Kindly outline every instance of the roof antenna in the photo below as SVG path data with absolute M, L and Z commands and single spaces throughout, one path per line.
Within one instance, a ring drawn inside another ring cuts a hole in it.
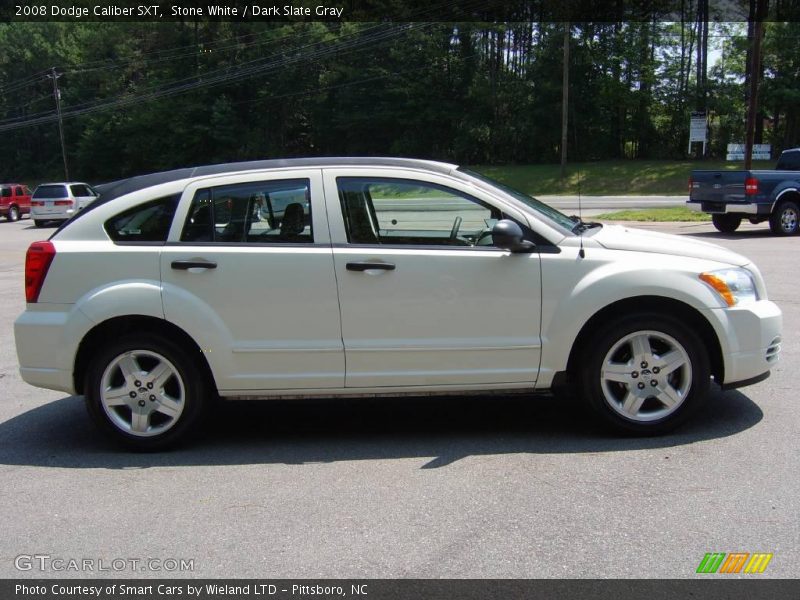
M 579 171 L 578 184 L 578 214 L 581 225 L 583 223 L 582 214 L 581 187 L 582 175 L 582 171 Z M 580 244 L 579 256 L 581 259 L 585 258 L 585 253 L 583 243 L 583 232 L 584 228 L 581 226 L 579 230 Z

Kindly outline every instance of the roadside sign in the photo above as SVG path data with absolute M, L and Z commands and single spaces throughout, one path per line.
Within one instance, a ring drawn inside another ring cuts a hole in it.
M 702 155 L 705 156 L 707 139 L 707 114 L 703 111 L 696 111 L 691 113 L 690 122 L 690 130 L 689 145 L 687 153 L 691 153 L 691 144 L 694 142 L 700 142 L 703 144 Z
M 727 149 L 726 160 L 731 161 L 743 161 L 745 157 L 745 144 L 732 143 L 727 145 Z M 752 157 L 753 160 L 771 160 L 771 144 L 753 144 Z

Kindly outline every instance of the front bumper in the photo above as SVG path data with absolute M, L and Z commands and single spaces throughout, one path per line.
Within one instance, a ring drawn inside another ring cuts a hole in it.
M 762 300 L 745 306 L 712 310 L 722 348 L 724 367 L 724 380 L 717 382 L 725 388 L 738 387 L 756 382 L 769 371 L 779 360 L 781 342 L 782 314 L 777 305 L 770 301 Z

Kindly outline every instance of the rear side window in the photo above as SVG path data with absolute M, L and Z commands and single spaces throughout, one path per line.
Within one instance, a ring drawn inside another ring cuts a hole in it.
M 4 198 L 11 197 L 11 188 L 7 187 L 3 187 L 0 196 Z
M 310 197 L 310 182 L 306 179 L 251 182 L 201 189 L 195 193 L 181 237 L 182 242 L 265 243 L 313 243 Z
M 70 189 L 74 197 L 83 197 L 90 196 L 94 195 L 86 185 L 77 184 L 72 186 L 71 184 Z
M 18 196 L 22 196 L 25 195 L 23 191 L 23 188 L 18 186 L 15 190 L 15 194 Z
M 33 198 L 38 199 L 46 199 L 67 198 L 68 194 L 65 185 L 43 185 L 38 187 L 34 193 Z
M 800 170 L 800 151 L 788 151 L 781 154 L 776 166 L 776 170 Z
M 166 242 L 167 237 L 180 196 L 176 194 L 151 201 L 137 206 L 121 213 L 106 221 L 104 227 L 110 238 L 116 242 Z

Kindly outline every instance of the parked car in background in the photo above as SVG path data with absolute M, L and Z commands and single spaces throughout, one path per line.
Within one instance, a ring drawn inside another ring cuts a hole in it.
M 49 183 L 39 185 L 34 192 L 31 201 L 31 215 L 37 227 L 43 227 L 47 221 L 57 221 L 62 222 L 70 218 L 79 211 L 83 209 L 96 199 L 97 194 L 89 184 L 78 182 L 66 182 L 62 183 Z
M 794 235 L 800 232 L 800 148 L 783 151 L 774 170 L 731 171 L 693 170 L 689 181 L 690 197 L 688 204 L 689 208 L 711 214 L 713 224 L 718 231 L 728 233 L 735 231 L 745 218 L 753 224 L 768 221 L 773 235 Z
M 28 187 L 22 184 L 12 183 L 0 184 L 0 215 L 12 222 L 18 220 L 21 216 L 29 213 L 31 206 L 31 193 Z
M 756 266 L 746 258 L 718 246 L 693 239 L 580 221 L 503 185 L 449 163 L 383 158 L 327 158 L 262 161 L 182 169 L 102 185 L 101 198 L 45 241 L 34 242 L 27 252 L 25 278 L 27 308 L 14 324 L 21 375 L 31 385 L 84 395 L 90 413 L 102 430 L 134 449 L 155 449 L 177 442 L 195 427 L 212 398 L 241 399 L 530 392 L 572 387 L 612 427 L 625 433 L 658 434 L 680 425 L 702 405 L 712 378 L 726 389 L 765 380 L 780 354 L 782 318 Z

